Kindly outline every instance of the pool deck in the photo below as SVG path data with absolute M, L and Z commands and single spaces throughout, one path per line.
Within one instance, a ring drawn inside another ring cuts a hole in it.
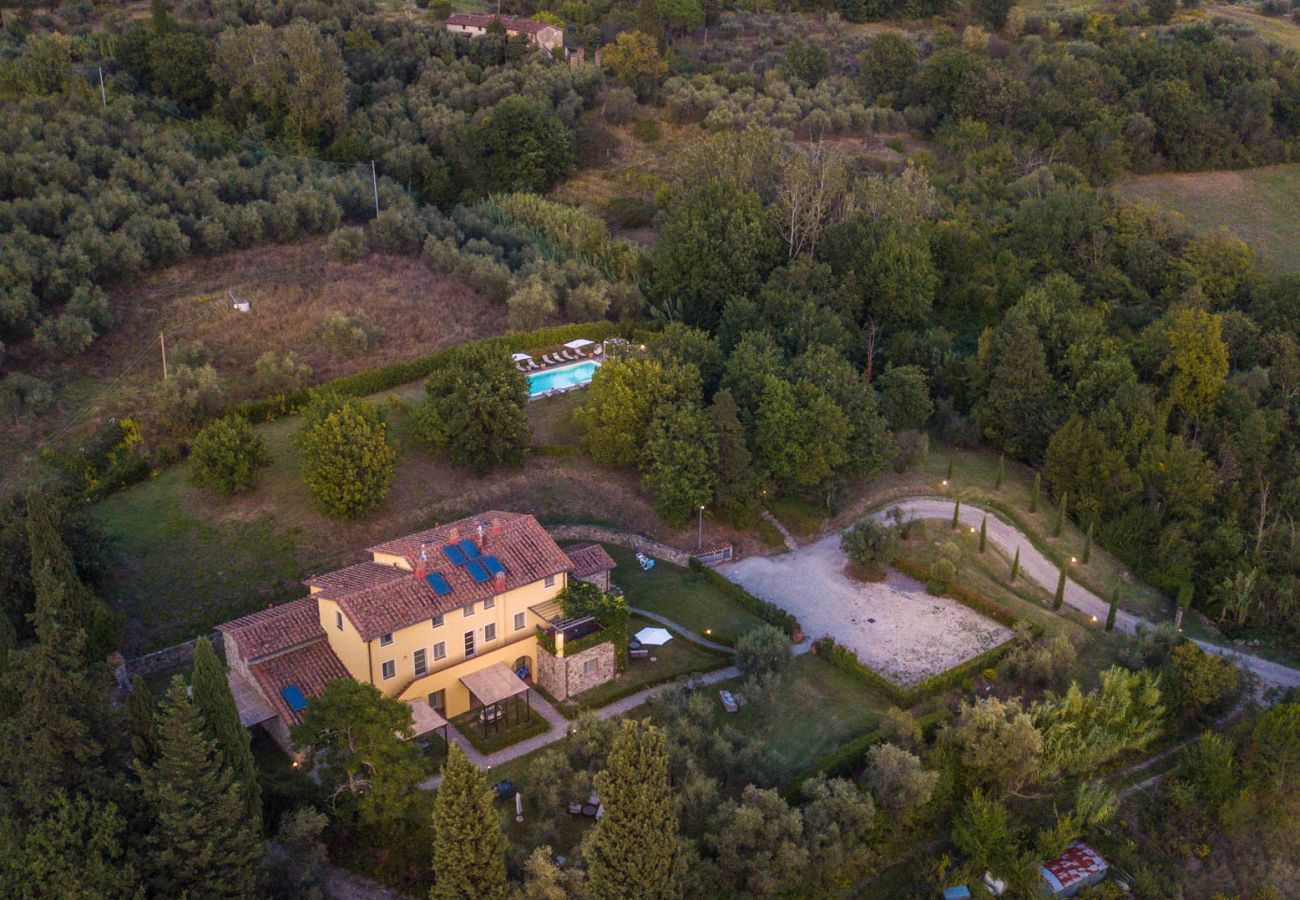
M 532 369 L 518 369 L 527 376 L 539 375 L 557 371 L 590 362 L 599 365 L 604 362 L 604 355 L 600 354 L 584 355 L 574 360 L 566 360 L 550 364 L 541 363 L 534 357 L 534 362 L 538 363 L 537 367 Z M 529 401 L 551 397 L 571 391 L 585 388 L 589 382 L 554 388 L 534 394 L 530 393 Z

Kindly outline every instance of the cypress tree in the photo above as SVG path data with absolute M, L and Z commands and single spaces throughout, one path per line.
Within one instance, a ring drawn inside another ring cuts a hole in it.
M 1113 590 L 1112 596 L 1105 624 L 1105 630 L 1108 632 L 1113 631 L 1120 599 L 1120 590 L 1117 584 Z
M 1061 535 L 1065 518 L 1068 501 L 1068 492 L 1064 492 L 1061 497 L 1052 531 L 1053 537 L 1058 537 Z
M 1005 474 L 1005 455 L 1000 453 L 997 476 L 995 486 L 995 490 L 1000 490 L 1003 486 Z
M 85 635 L 82 651 L 86 663 L 100 663 L 116 648 L 121 624 L 103 601 L 86 588 L 76 573 L 71 553 L 63 541 L 59 528 L 59 516 L 42 494 L 33 491 L 27 498 L 27 525 L 34 590 L 39 593 L 44 583 L 46 591 L 54 583 L 62 585 L 65 603 L 74 617 L 67 624 L 83 631 Z
M 1036 472 L 1034 479 L 1033 490 L 1031 495 L 1030 510 L 1031 513 L 1036 513 L 1039 505 L 1041 492 L 1041 474 Z
M 1086 535 L 1085 545 L 1080 559 L 1083 564 L 1089 563 L 1093 540 L 1093 534 L 1095 522 L 1095 518 L 1090 520 Z
M 433 870 L 436 878 L 431 894 L 432 900 L 466 900 L 473 898 L 500 900 L 506 896 L 507 888 L 504 859 L 505 841 L 497 814 L 493 807 L 492 796 L 483 775 L 455 744 L 449 746 L 443 769 L 443 780 L 435 798 L 433 815 L 435 834 Z
M 982 518 L 979 540 L 979 552 L 984 553 L 986 549 L 987 541 L 987 514 Z
M 675 806 L 668 782 L 668 755 L 664 731 L 646 721 L 624 720 L 613 742 L 605 770 L 595 776 L 594 782 L 606 811 L 593 830 L 586 849 L 588 895 L 597 900 L 631 897 L 642 898 L 663 898 L 676 896 L 681 850 Z
M 10 656 L 3 693 L 14 702 L 14 713 L 0 723 L 0 759 L 5 760 L 0 785 L 9 787 L 21 808 L 31 815 L 43 813 L 56 791 L 62 789 L 71 795 L 85 793 L 96 796 L 95 788 L 105 776 L 102 747 L 95 736 L 104 729 L 107 716 L 105 679 L 93 677 L 85 662 L 86 634 L 78 627 L 79 611 L 68 601 L 64 584 L 44 577 L 37 582 L 36 606 L 31 616 L 37 640 Z
M 151 765 L 155 760 L 158 748 L 157 711 L 155 699 L 142 676 L 136 675 L 132 682 L 132 691 L 127 701 L 127 709 L 132 753 L 135 759 L 146 765 Z
M 739 409 L 731 392 L 725 388 L 715 394 L 711 408 L 711 418 L 718 437 L 718 452 L 715 485 L 715 501 L 720 515 L 738 527 L 745 527 L 758 522 L 762 511 L 758 476 L 754 469 L 752 456 L 745 442 L 744 429 L 739 417 Z
M 946 475 L 946 480 L 951 483 L 953 476 L 953 462 L 950 457 L 947 464 Z
M 199 638 L 195 646 L 191 683 L 193 700 L 203 717 L 209 736 L 216 740 L 223 762 L 230 770 L 243 795 L 246 815 L 260 833 L 261 826 L 261 798 L 249 732 L 241 723 L 225 670 L 206 638 Z
M 207 735 L 203 715 L 191 699 L 182 678 L 175 677 L 158 712 L 159 752 L 152 767 L 134 764 L 155 825 L 147 837 L 150 886 L 158 896 L 247 897 L 256 893 L 262 846 L 253 823 L 248 820 L 241 792 L 223 762 L 216 742 Z
M 955 529 L 959 527 L 960 506 L 960 499 L 954 502 L 954 508 L 951 523 L 951 528 Z
M 1063 605 L 1067 575 L 1068 563 L 1063 563 L 1060 569 L 1060 573 L 1053 603 L 1053 610 L 1060 610 Z
M 1014 582 L 1018 576 L 1020 565 L 1020 550 L 1017 545 L 1013 562 L 1011 568 L 1010 581 Z

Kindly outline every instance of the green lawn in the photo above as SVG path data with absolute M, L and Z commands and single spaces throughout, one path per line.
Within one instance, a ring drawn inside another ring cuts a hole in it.
M 1249 243 L 1266 264 L 1279 271 L 1290 272 L 1300 271 L 1300 163 L 1236 171 L 1216 171 L 1196 173 L 1172 173 L 1131 178 L 1115 184 L 1116 190 L 1125 200 L 1168 208 L 1181 213 L 1194 228 L 1201 232 L 1210 232 L 1222 227 Z M 1300 36 L 1300 29 L 1284 24 L 1295 36 Z
M 541 714 L 527 706 L 522 699 L 507 701 L 509 722 L 484 726 L 479 721 L 479 709 L 473 709 L 450 720 L 450 724 L 465 737 L 480 752 L 488 754 L 549 730 L 549 723 Z
M 618 564 L 612 575 L 613 582 L 623 588 L 630 605 L 665 617 L 698 634 L 730 645 L 741 635 L 764 624 L 757 616 L 737 604 L 714 587 L 701 574 L 660 561 L 648 572 L 641 570 L 632 551 L 608 544 L 606 548 Z
M 729 664 L 730 657 L 677 637 L 658 648 L 649 648 L 654 659 L 630 659 L 627 669 L 611 681 L 596 687 L 557 705 L 562 713 L 571 718 L 583 709 L 596 709 L 649 686 L 661 683 L 691 673 L 707 672 Z M 652 621 L 634 616 L 629 620 L 629 635 L 633 635 L 645 627 L 661 627 Z
M 759 736 L 774 755 L 782 778 L 787 778 L 812 766 L 847 741 L 873 729 L 890 703 L 852 677 L 810 653 L 795 658 L 775 692 L 760 704 L 743 706 L 737 714 L 727 714 L 718 703 L 717 721 Z M 738 684 L 725 682 L 708 688 L 715 698 L 719 689 Z
M 533 435 L 532 443 L 536 445 L 578 445 L 583 431 L 573 419 L 573 413 L 581 402 L 584 392 L 580 391 L 572 391 L 561 395 L 531 401 L 528 405 L 527 416 Z
M 800 537 L 808 537 L 817 533 L 828 516 L 824 508 L 801 498 L 785 496 L 772 499 L 768 505 L 769 511 L 794 535 Z

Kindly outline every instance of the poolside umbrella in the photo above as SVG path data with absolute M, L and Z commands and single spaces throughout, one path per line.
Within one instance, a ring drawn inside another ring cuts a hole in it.
M 512 361 L 517 362 L 528 360 L 531 360 L 532 358 L 529 354 L 517 352 L 517 353 L 512 354 Z
M 651 645 L 656 646 L 665 644 L 673 637 L 666 629 L 654 627 L 645 627 L 634 636 L 644 645 Z

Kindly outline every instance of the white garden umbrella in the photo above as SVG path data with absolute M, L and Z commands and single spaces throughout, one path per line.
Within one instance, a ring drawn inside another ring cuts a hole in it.
M 636 633 L 635 638 L 644 645 L 651 645 L 655 646 L 662 645 L 671 640 L 672 636 L 666 629 L 654 627 L 647 627 Z
M 512 355 L 512 361 L 517 362 L 528 360 L 532 360 L 531 356 L 525 353 L 518 352 L 513 354 Z

